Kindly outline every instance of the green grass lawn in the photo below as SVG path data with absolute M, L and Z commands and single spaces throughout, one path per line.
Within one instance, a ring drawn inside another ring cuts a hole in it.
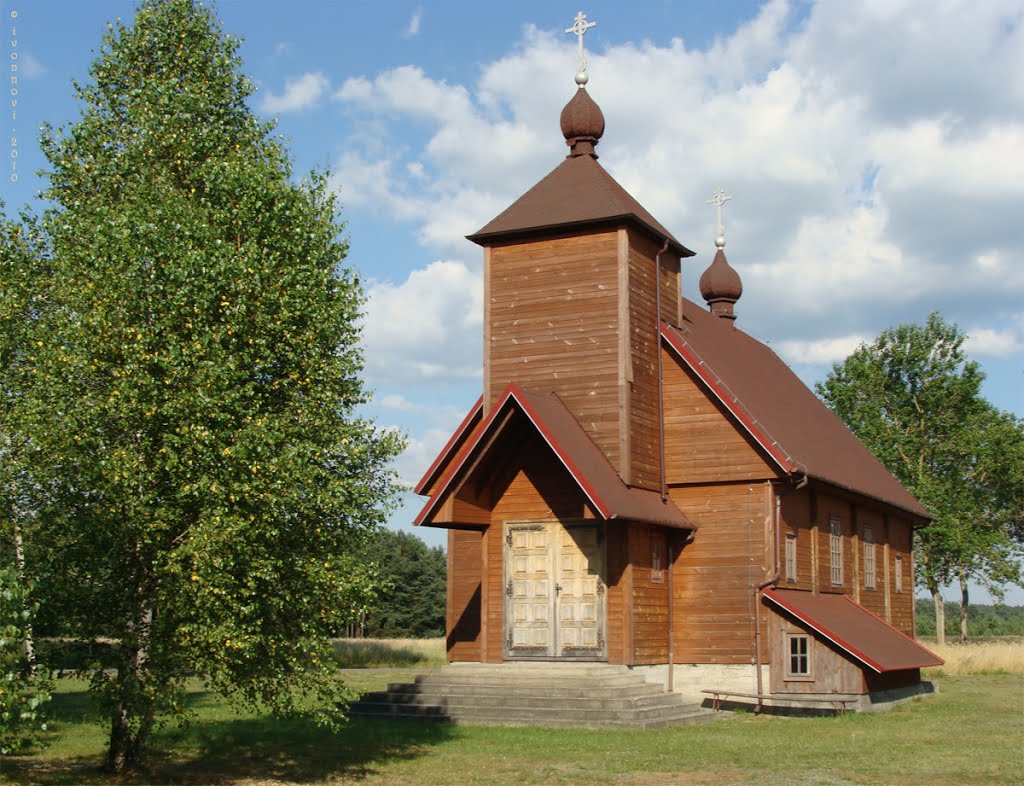
M 189 696 L 198 720 L 185 728 L 171 725 L 154 734 L 150 772 L 132 779 L 112 780 L 97 771 L 105 747 L 105 728 L 80 680 L 61 680 L 52 706 L 53 728 L 50 747 L 33 755 L 9 757 L 0 770 L 4 782 L 51 784 L 163 783 L 214 784 L 344 783 L 377 784 L 655 784 L 743 784 L 774 785 L 920 784 L 1024 784 L 1024 679 L 1015 675 L 942 676 L 940 695 L 881 714 L 823 718 L 791 718 L 738 715 L 711 724 L 647 731 L 628 731 L 469 727 L 410 722 L 352 721 L 336 733 L 299 721 L 280 721 L 256 714 L 232 712 L 220 698 L 197 690 Z M 381 688 L 386 682 L 410 679 L 414 669 L 344 671 L 346 681 L 358 690 Z

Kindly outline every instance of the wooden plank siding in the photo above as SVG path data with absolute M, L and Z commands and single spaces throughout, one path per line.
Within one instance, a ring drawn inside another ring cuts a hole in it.
M 447 657 L 449 661 L 480 661 L 482 549 L 481 533 L 475 531 L 448 530 L 446 626 Z
M 865 608 L 909 635 L 913 635 L 913 581 L 911 561 L 911 524 L 906 520 L 871 500 L 825 489 L 804 488 L 782 495 L 779 550 L 781 566 L 780 587 L 819 592 L 836 592 L 851 595 Z M 833 515 L 838 517 L 843 535 L 843 583 L 839 586 L 832 585 L 830 554 L 830 520 Z M 871 528 L 875 542 L 875 589 L 865 586 L 864 561 L 864 530 Z M 796 581 L 788 581 L 785 569 L 785 538 L 788 533 L 796 536 Z M 902 592 L 896 593 L 896 556 L 902 557 Z
M 868 691 L 863 670 L 847 656 L 841 654 L 821 636 L 798 625 L 783 612 L 773 612 L 769 613 L 768 636 L 771 641 L 771 651 L 776 654 L 771 662 L 770 683 L 772 693 L 795 694 L 821 694 L 846 693 L 859 694 Z M 809 656 L 810 674 L 806 677 L 786 678 L 786 661 L 788 654 L 786 634 L 807 634 L 810 638 Z
M 674 355 L 663 349 L 665 413 L 666 469 L 668 484 L 714 483 L 724 481 L 773 479 L 777 476 L 749 435 L 739 429 L 720 403 L 714 400 L 689 369 L 684 367 Z
M 661 247 L 648 238 L 630 230 L 619 230 L 627 235 L 628 306 L 629 418 L 628 424 L 631 476 L 630 485 L 651 489 L 660 489 L 661 447 L 660 443 L 657 369 L 660 332 L 656 300 L 655 259 Z M 679 310 L 679 257 L 667 251 L 659 260 L 661 295 L 661 320 L 676 322 Z
M 715 485 L 670 488 L 671 498 L 699 527 L 693 541 L 683 548 L 673 567 L 673 603 L 676 622 L 674 650 L 676 661 L 681 663 L 746 664 L 752 662 L 754 634 L 755 589 L 768 575 L 766 524 L 769 497 L 762 483 L 724 483 Z M 767 659 L 766 641 L 761 655 Z M 762 621 L 766 621 L 765 610 L 761 609 Z
M 652 552 L 651 535 L 654 530 L 650 525 L 631 523 L 629 527 L 629 559 L 632 566 L 632 619 L 633 625 L 632 664 L 639 665 L 666 663 L 668 659 L 668 625 L 669 603 L 667 579 L 657 583 L 652 580 Z
M 488 256 L 488 325 L 486 407 L 489 411 L 507 385 L 514 381 L 524 388 L 557 393 L 616 468 L 620 469 L 620 389 L 618 273 L 618 234 L 615 230 L 491 247 Z
M 629 528 L 615 521 L 606 527 L 605 547 L 607 595 L 607 655 L 609 664 L 632 665 L 632 604 L 630 600 L 632 593 L 632 568 L 629 563 L 628 555 L 629 543 Z

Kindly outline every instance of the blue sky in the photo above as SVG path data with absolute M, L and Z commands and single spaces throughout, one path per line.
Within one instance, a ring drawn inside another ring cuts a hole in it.
M 597 24 L 586 36 L 591 94 L 603 109 L 608 126 L 598 151 L 606 168 L 697 256 L 684 266 L 684 293 L 699 301 L 695 283 L 714 252 L 715 218 L 706 201 L 720 184 L 735 198 L 724 208 L 729 260 L 744 279 L 738 326 L 769 344 L 810 384 L 859 344 L 900 321 L 922 321 L 934 309 L 969 332 L 968 350 L 989 375 L 984 392 L 996 405 L 1024 416 L 1024 13 L 1019 0 L 946 1 L 940 14 L 933 0 L 697 3 L 662 0 L 631 4 L 599 0 L 583 8 Z M 565 151 L 557 116 L 574 91 L 575 37 L 565 34 L 580 6 L 555 0 L 510 3 L 221 0 L 215 7 L 227 33 L 243 38 L 244 70 L 258 87 L 250 106 L 277 123 L 300 173 L 330 167 L 351 244 L 349 260 L 368 284 L 365 349 L 375 419 L 409 434 L 409 449 L 397 465 L 404 480 L 414 483 L 480 392 L 482 251 L 465 239 L 559 163 Z M 133 17 L 131 0 L 2 0 L 6 64 L 13 50 L 9 34 L 15 27 L 20 70 L 17 117 L 8 117 L 0 194 L 10 214 L 32 202 L 42 183 L 33 173 L 44 165 L 35 140 L 40 122 L 63 126 L 79 115 L 70 80 L 85 80 L 108 20 Z M 406 527 L 420 505 L 410 494 L 392 526 Z M 10 182 L 15 142 L 18 182 Z M 442 542 L 440 533 L 422 531 L 428 542 Z

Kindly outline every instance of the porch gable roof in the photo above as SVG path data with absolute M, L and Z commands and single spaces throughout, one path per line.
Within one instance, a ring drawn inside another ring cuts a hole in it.
M 596 514 L 607 520 L 624 519 L 688 530 L 697 529 L 670 499 L 663 502 L 658 492 L 626 486 L 601 450 L 591 439 L 557 395 L 525 390 L 511 382 L 482 423 L 474 432 L 457 458 L 449 463 L 447 470 L 435 487 L 434 492 L 414 521 L 415 525 L 428 525 L 444 500 L 457 492 L 472 470 L 485 457 L 498 435 L 509 425 L 513 415 L 520 414 L 533 427 L 567 471 Z M 451 440 L 442 457 L 451 455 L 454 445 Z M 435 465 L 443 464 L 448 459 L 442 458 Z
M 942 665 L 944 661 L 909 637 L 845 595 L 831 594 L 815 594 L 799 590 L 771 589 L 764 592 L 764 597 L 774 605 L 786 611 L 844 651 L 877 673 L 882 673 L 917 668 Z

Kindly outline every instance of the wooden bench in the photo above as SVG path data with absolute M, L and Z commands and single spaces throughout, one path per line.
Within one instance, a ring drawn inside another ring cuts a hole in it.
M 786 703 L 830 703 L 837 712 L 842 715 L 851 707 L 858 703 L 858 699 L 853 698 L 827 697 L 807 697 L 796 695 L 785 695 L 748 693 L 733 691 L 709 689 L 705 689 L 700 692 L 712 695 L 712 707 L 715 711 L 719 711 L 721 702 L 730 698 L 744 698 L 757 700 L 757 706 L 754 714 L 761 712 L 763 700 L 771 700 Z

